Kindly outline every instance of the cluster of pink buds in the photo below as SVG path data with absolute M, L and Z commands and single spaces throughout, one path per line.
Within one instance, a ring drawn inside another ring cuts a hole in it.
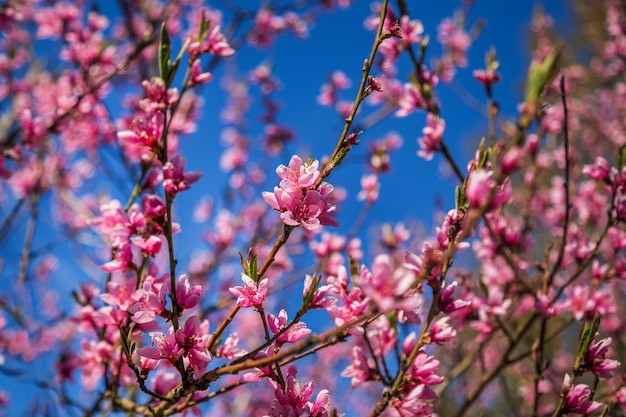
M 313 230 L 322 225 L 330 225 L 337 226 L 338 224 L 330 215 L 337 209 L 330 201 L 329 197 L 333 190 L 333 186 L 325 182 L 316 186 L 320 173 L 318 169 L 319 161 L 311 160 L 304 164 L 298 156 L 294 155 L 290 161 L 289 166 L 280 165 L 276 171 L 281 180 L 279 187 L 275 187 L 273 192 L 263 192 L 263 198 L 273 209 L 281 213 L 280 218 L 286 225 L 293 226 L 301 225 L 308 230 Z

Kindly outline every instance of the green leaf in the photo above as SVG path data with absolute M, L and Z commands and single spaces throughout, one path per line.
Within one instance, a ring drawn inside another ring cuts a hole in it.
M 198 41 L 201 42 L 204 40 L 208 33 L 208 30 L 210 26 L 210 20 L 207 20 L 206 17 L 205 11 L 203 8 L 201 19 L 198 36 Z
M 558 62 L 560 58 L 562 49 L 560 46 L 551 51 L 548 55 L 542 62 L 532 61 L 529 69 L 526 89 L 525 100 L 527 104 L 532 103 L 536 103 L 542 95 L 547 84 L 555 77 L 558 70 Z
M 591 324 L 587 323 L 584 324 L 579 341 L 574 367 L 575 370 L 579 368 L 584 356 L 588 351 L 592 341 L 599 327 L 600 321 L 600 316 L 597 312 Z
M 159 65 L 159 74 L 161 78 L 167 82 L 170 77 L 169 71 L 170 67 L 170 62 L 171 46 L 170 39 L 165 26 L 165 23 L 162 23 L 160 34 L 160 39 L 158 55 Z

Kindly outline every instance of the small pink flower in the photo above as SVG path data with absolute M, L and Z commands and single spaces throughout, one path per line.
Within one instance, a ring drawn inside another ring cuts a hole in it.
M 131 126 L 131 130 L 120 131 L 117 135 L 119 140 L 124 143 L 137 146 L 146 146 L 156 153 L 160 148 L 160 141 L 163 125 L 163 113 L 155 113 L 153 114 L 147 114 L 141 117 L 134 119 Z
M 243 308 L 256 307 L 261 306 L 267 293 L 268 285 L 268 278 L 263 279 L 257 284 L 248 276 L 242 273 L 242 279 L 244 283 L 244 286 L 238 286 L 228 289 L 234 296 L 238 297 L 237 301 L 237 305 Z
M 456 336 L 456 331 L 449 323 L 449 316 L 442 317 L 432 324 L 430 331 L 431 340 L 435 343 L 440 344 L 444 343 Z
M 164 112 L 167 108 L 171 108 L 179 99 L 179 94 L 176 88 L 168 89 L 163 79 L 159 77 L 153 77 L 151 81 L 143 80 L 142 85 L 146 94 L 146 98 L 140 101 L 140 108 L 147 113 L 156 112 Z
M 615 360 L 605 358 L 605 357 L 612 343 L 612 339 L 610 337 L 598 341 L 594 340 L 599 336 L 596 334 L 593 342 L 584 356 L 582 367 L 587 369 L 598 377 L 607 379 L 612 377 L 615 371 L 621 363 Z
M 130 239 L 133 244 L 138 247 L 147 254 L 154 256 L 160 251 L 162 242 L 158 236 L 151 235 L 145 238 L 138 236 L 133 237 Z
M 424 159 L 428 161 L 432 159 L 435 152 L 439 150 L 439 146 L 445 129 L 445 121 L 442 119 L 433 115 L 432 113 L 427 113 L 427 125 L 423 129 L 423 137 L 418 139 L 418 143 L 421 149 L 417 154 Z
M 571 387 L 567 393 L 566 401 L 562 410 L 564 414 L 570 413 L 581 414 L 589 414 L 596 411 L 602 407 L 602 403 L 594 401 L 590 401 L 589 398 L 591 394 L 591 389 L 586 384 L 576 384 Z M 563 386 L 568 386 L 570 382 L 570 377 L 567 373 L 564 379 Z
M 192 315 L 185 323 L 184 327 L 178 330 L 175 335 L 176 341 L 180 349 L 185 369 L 191 365 L 197 377 L 212 359 L 212 355 L 207 348 L 210 337 L 209 332 L 209 324 L 207 320 L 200 322 L 198 317 Z
M 152 340 L 153 346 L 145 346 L 140 348 L 137 352 L 139 356 L 156 361 L 167 360 L 170 364 L 175 364 L 178 359 L 181 355 L 183 351 L 176 341 L 176 337 L 171 326 L 166 334 L 159 332 L 150 333 Z
M 371 204 L 377 201 L 379 195 L 380 185 L 377 174 L 372 173 L 363 175 L 361 179 L 361 185 L 362 189 L 357 196 L 357 200 L 362 201 L 367 201 L 367 203 Z
M 373 379 L 373 369 L 375 369 L 374 361 L 370 358 L 368 358 L 362 348 L 358 346 L 354 346 L 352 350 L 352 362 L 341 374 L 341 376 L 351 378 L 351 385 L 353 389 L 361 385 L 365 382 Z
M 473 75 L 476 80 L 484 85 L 487 89 L 491 88 L 493 84 L 500 81 L 500 76 L 497 71 L 490 69 L 487 70 L 474 70 Z
M 209 72 L 202 72 L 200 60 L 199 59 L 195 59 L 192 64 L 190 71 L 190 85 L 198 85 L 203 84 L 209 82 L 213 79 L 213 75 Z
M 421 93 L 414 84 L 410 83 L 406 83 L 403 90 L 403 94 L 398 103 L 399 108 L 395 114 L 398 117 L 403 117 L 407 116 L 417 109 L 423 109 L 427 107 L 426 102 Z
M 202 51 L 207 52 L 211 54 L 223 57 L 234 55 L 235 51 L 229 44 L 226 38 L 220 31 L 220 26 L 216 24 L 211 30 L 208 35 L 206 40 L 202 43 Z
M 176 284 L 176 299 L 179 306 L 184 310 L 192 308 L 197 305 L 200 300 L 202 293 L 202 285 L 191 285 L 188 278 L 186 274 L 180 275 L 177 283 Z
M 294 343 L 308 336 L 311 332 L 304 322 L 298 322 L 288 327 L 290 328 L 279 336 L 277 340 L 280 343 Z M 280 333 L 288 324 L 288 319 L 287 312 L 283 309 L 280 310 L 278 317 L 268 313 L 268 324 L 274 335 Z
M 281 177 L 280 188 L 288 192 L 300 190 L 309 189 L 313 187 L 318 179 L 320 174 L 318 169 L 319 163 L 316 159 L 305 163 L 296 155 L 295 155 L 290 159 L 289 166 L 281 165 L 275 170 L 280 179 Z
M 189 189 L 190 185 L 199 180 L 202 175 L 200 172 L 184 172 L 185 164 L 185 158 L 181 155 L 176 155 L 164 165 L 163 170 L 164 179 L 163 181 L 163 185 L 166 191 L 173 194 Z

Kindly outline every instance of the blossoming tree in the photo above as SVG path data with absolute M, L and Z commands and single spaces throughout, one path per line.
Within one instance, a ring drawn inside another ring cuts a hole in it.
M 419 7 L 405 0 L 373 2 L 370 15 L 358 16 L 351 0 L 268 1 L 252 6 L 230 2 L 123 0 L 116 2 L 9 0 L 0 5 L 0 144 L 2 279 L 0 291 L 0 415 L 74 415 L 391 416 L 496 416 L 626 415 L 625 357 L 626 227 L 626 4 L 619 0 L 580 2 L 584 37 L 591 41 L 582 57 L 556 36 L 550 17 L 538 11 L 530 23 L 533 47 L 518 108 L 503 117 L 496 97 L 502 77 L 494 48 L 485 52 L 485 65 L 470 62 L 466 53 L 481 31 L 468 20 L 473 5 L 467 1 L 430 36 L 422 25 Z M 267 59 L 244 75 L 235 75 L 238 56 L 268 47 L 284 34 L 306 37 L 315 20 L 339 9 L 350 19 L 364 19 L 371 47 L 362 51 L 363 62 L 349 72 L 336 69 L 320 87 L 316 105 L 327 106 L 342 120 L 333 139 L 321 141 L 322 153 L 305 152 L 306 141 L 280 120 L 280 83 Z M 368 233 L 367 216 L 380 202 L 384 176 L 409 177 L 415 173 L 392 170 L 394 151 L 409 148 L 413 163 L 437 171 L 436 160 L 451 174 L 444 182 L 445 206 L 433 209 L 437 223 L 430 234 L 392 217 L 374 235 Z M 451 125 L 439 92 L 453 85 L 461 71 L 470 71 L 483 94 L 485 136 L 467 156 L 447 134 Z M 219 156 L 220 177 L 212 167 L 188 169 L 194 152 L 183 144 L 195 130 L 206 130 L 204 114 L 216 100 L 212 86 L 223 69 L 222 147 L 211 138 L 202 145 Z M 207 177 L 223 179 L 227 190 L 194 201 L 184 200 Z M 363 162 L 360 186 L 343 186 L 340 174 L 352 162 Z M 409 119 L 410 146 L 391 127 Z M 361 214 L 346 216 L 347 228 L 338 219 L 345 207 L 357 207 Z M 202 233 L 182 235 L 196 221 Z M 368 134 L 377 128 L 385 132 L 379 140 Z

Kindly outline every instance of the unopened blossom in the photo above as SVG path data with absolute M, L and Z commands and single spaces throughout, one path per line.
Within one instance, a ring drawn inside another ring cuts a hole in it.
M 374 77 L 370 75 L 367 79 L 367 85 L 364 90 L 363 93 L 363 97 L 367 97 L 368 96 L 374 91 L 382 92 L 383 91 L 383 87 L 381 81 L 375 77 Z
M 248 275 L 241 273 L 244 286 L 237 286 L 228 289 L 233 295 L 237 297 L 237 305 L 243 308 L 256 307 L 261 306 L 267 293 L 268 285 L 268 278 L 264 278 L 257 283 L 255 283 Z
M 190 186 L 192 184 L 199 180 L 202 175 L 200 172 L 184 172 L 185 166 L 185 158 L 181 155 L 176 155 L 163 166 L 163 174 L 164 178 L 163 183 L 164 189 L 168 192 L 172 194 L 187 190 Z
M 500 76 L 498 72 L 492 69 L 488 69 L 486 70 L 474 70 L 473 75 L 476 80 L 484 85 L 487 89 L 491 89 L 491 86 L 495 83 L 500 81 Z
M 458 285 L 458 281 L 454 281 L 448 285 L 443 283 L 440 290 L 440 294 L 437 307 L 439 311 L 443 312 L 445 314 L 450 314 L 454 312 L 465 308 L 471 305 L 471 301 L 467 301 L 453 298 L 455 290 Z
M 604 358 L 612 344 L 612 339 L 610 337 L 597 341 L 598 334 L 596 334 L 592 343 L 587 352 L 585 353 L 581 367 L 587 369 L 600 378 L 608 379 L 612 377 L 615 371 L 621 363 L 616 360 Z
M 585 384 L 575 384 L 568 390 L 565 403 L 562 409 L 563 414 L 571 413 L 580 414 L 589 414 L 596 411 L 602 407 L 602 403 L 590 400 L 591 392 L 591 388 Z M 566 374 L 563 383 L 564 387 L 568 386 L 571 378 L 569 374 Z

